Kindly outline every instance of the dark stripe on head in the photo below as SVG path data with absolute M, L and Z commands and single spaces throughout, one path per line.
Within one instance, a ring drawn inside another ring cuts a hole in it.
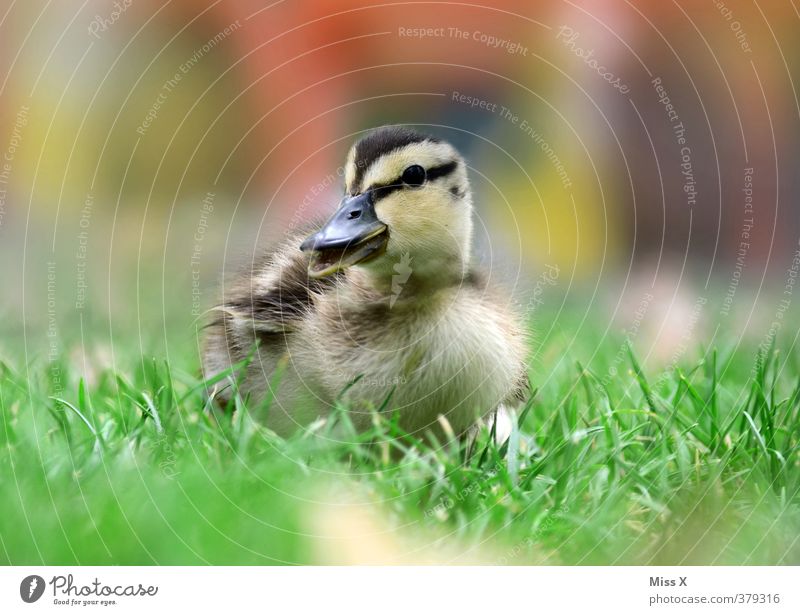
M 373 186 L 368 188 L 373 192 L 375 202 L 388 196 L 394 192 L 407 186 L 399 179 L 387 184 Z M 458 166 L 457 162 L 453 161 L 426 170 L 426 183 L 446 176 L 453 172 Z
M 427 170 L 426 175 L 426 179 L 430 181 L 446 176 L 453 172 L 457 167 L 457 161 L 452 161 L 450 162 Z
M 356 189 L 362 182 L 367 169 L 379 158 L 388 153 L 414 143 L 418 143 L 426 141 L 438 142 L 438 139 L 417 132 L 408 128 L 397 126 L 385 126 L 375 130 L 359 141 L 355 147 L 355 174 L 351 191 Z

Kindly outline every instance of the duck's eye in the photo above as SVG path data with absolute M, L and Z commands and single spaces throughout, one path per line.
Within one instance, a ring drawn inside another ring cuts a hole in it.
M 426 171 L 421 165 L 411 165 L 404 170 L 401 177 L 402 182 L 406 185 L 413 187 L 419 187 L 426 181 Z

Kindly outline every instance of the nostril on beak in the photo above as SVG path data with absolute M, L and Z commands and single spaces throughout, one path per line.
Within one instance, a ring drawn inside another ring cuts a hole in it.
M 347 218 L 351 220 L 356 219 L 360 217 L 362 213 L 360 210 L 353 210 L 348 213 L 348 214 Z

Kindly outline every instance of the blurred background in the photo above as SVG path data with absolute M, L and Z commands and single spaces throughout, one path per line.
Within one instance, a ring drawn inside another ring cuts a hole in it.
M 559 329 L 558 313 L 600 311 L 607 331 L 626 331 L 650 361 L 667 361 L 699 343 L 712 343 L 720 325 L 749 343 L 764 344 L 777 334 L 794 341 L 798 327 L 788 325 L 799 301 L 792 297 L 798 267 L 800 106 L 792 83 L 800 74 L 799 15 L 793 3 L 605 1 L 535 3 L 359 2 L 257 2 L 253 0 L 107 0 L 6 2 L 0 5 L 0 252 L 2 259 L 0 353 L 13 354 L 24 346 L 27 360 L 86 346 L 82 334 L 89 329 L 112 350 L 115 336 L 138 341 L 143 352 L 156 351 L 176 340 L 194 350 L 195 327 L 218 292 L 222 274 L 305 220 L 331 211 L 340 198 L 344 155 L 363 131 L 380 124 L 409 124 L 454 142 L 469 159 L 477 206 L 476 255 L 532 315 L 545 308 L 551 315 L 534 319 L 539 336 L 564 335 L 564 344 L 588 332 L 583 319 Z M 98 342 L 89 353 L 107 353 Z

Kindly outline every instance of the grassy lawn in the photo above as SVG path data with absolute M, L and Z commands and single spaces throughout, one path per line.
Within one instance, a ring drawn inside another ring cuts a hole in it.
M 530 370 L 537 391 L 519 417 L 519 424 L 505 443 L 496 446 L 484 428 L 469 459 L 460 444 L 410 445 L 392 425 L 390 404 L 368 433 L 354 434 L 344 411 L 285 441 L 251 420 L 243 399 L 232 414 L 208 412 L 189 342 L 180 359 L 129 354 L 88 368 L 80 358 L 0 362 L 0 502 L 0 561 L 4 564 L 175 564 L 350 563 L 358 561 L 608 564 L 800 564 L 800 388 L 797 349 L 780 346 L 760 351 L 718 337 L 716 349 L 693 348 L 671 368 L 646 369 L 622 337 L 597 339 L 587 336 L 567 349 L 556 335 L 543 340 Z

